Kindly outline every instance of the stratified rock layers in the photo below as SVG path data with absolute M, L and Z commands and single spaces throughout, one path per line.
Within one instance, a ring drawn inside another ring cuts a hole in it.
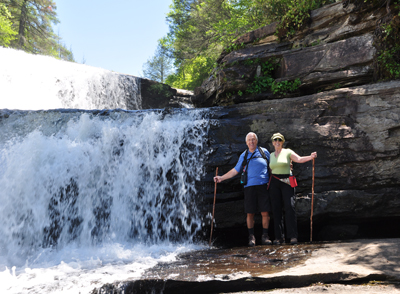
M 218 60 L 219 65 L 201 87 L 195 89 L 195 95 L 192 102 L 198 107 L 204 107 L 233 104 L 279 98 L 283 96 L 291 97 L 317 93 L 323 91 L 352 86 L 361 85 L 372 82 L 376 74 L 374 69 L 377 52 L 375 41 L 376 29 L 388 15 L 385 7 L 369 5 L 372 3 L 360 5 L 346 4 L 339 2 L 312 11 L 309 25 L 291 37 L 279 41 L 275 35 L 278 23 L 274 23 L 251 32 L 239 38 L 236 42 L 239 49 L 230 52 L 224 51 Z M 257 77 L 262 76 L 261 69 L 263 64 L 272 60 L 279 61 L 279 67 L 271 74 L 276 82 L 299 80 L 301 83 L 297 91 L 290 93 L 277 93 L 268 88 L 259 92 L 247 91 Z
M 250 130 L 259 136 L 259 144 L 273 152 L 273 148 L 269 138 L 276 132 L 282 133 L 286 139 L 285 147 L 293 150 L 301 156 L 308 155 L 315 150 L 319 153 L 315 163 L 315 194 L 313 218 L 318 228 L 315 233 L 321 239 L 327 239 L 358 236 L 360 224 L 366 221 L 387 219 L 392 220 L 400 218 L 400 92 L 400 80 L 357 87 L 340 89 L 302 97 L 239 104 L 234 106 L 222 107 L 214 110 L 214 124 L 210 132 L 210 144 L 211 150 L 205 180 L 205 192 L 208 198 L 212 199 L 213 187 L 212 177 L 215 173 L 215 168 L 219 166 L 219 174 L 223 174 L 234 167 L 241 152 L 245 150 L 245 136 Z M 217 204 L 215 211 L 216 230 L 226 228 L 245 227 L 245 216 L 243 210 L 243 193 L 237 178 L 218 184 Z M 297 208 L 299 226 L 306 226 L 310 221 L 312 173 L 312 162 L 301 164 L 294 163 L 294 173 L 297 177 L 299 185 L 296 192 L 298 193 Z M 308 235 L 309 231 L 302 234 Z

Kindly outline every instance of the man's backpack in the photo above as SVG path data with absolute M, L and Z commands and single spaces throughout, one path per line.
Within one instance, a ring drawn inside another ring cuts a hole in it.
M 241 184 L 246 185 L 247 183 L 247 175 L 248 161 L 247 163 L 248 148 L 245 153 L 244 158 L 242 165 L 243 169 L 241 176 Z M 265 154 L 261 147 L 257 146 L 258 149 L 263 158 L 267 161 L 267 164 L 268 172 L 270 171 L 269 167 L 269 163 L 268 159 Z M 253 152 L 253 155 L 249 158 L 251 159 L 254 154 Z
M 263 158 L 267 161 L 268 171 L 269 169 L 269 161 L 264 152 L 260 146 L 257 146 L 258 149 Z M 245 153 L 243 163 L 242 162 L 243 172 L 245 169 L 244 170 L 245 166 L 247 171 L 247 167 L 248 163 L 247 162 L 248 148 Z

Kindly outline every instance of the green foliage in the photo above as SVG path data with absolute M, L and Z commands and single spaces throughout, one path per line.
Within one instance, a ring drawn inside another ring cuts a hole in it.
M 56 39 L 51 26 L 53 24 L 57 24 L 58 20 L 55 13 L 56 6 L 55 2 L 47 0 L 16 0 L 10 2 L 9 8 L 13 15 L 15 21 L 14 25 L 18 31 L 18 38 L 12 45 L 17 48 L 34 53 L 43 53 L 44 50 L 51 51 L 53 46 L 54 45 L 50 43 Z
M 378 50 L 377 55 L 376 69 L 377 73 L 377 77 L 384 80 L 389 79 L 400 79 L 400 10 L 400 1 L 398 0 L 393 1 L 394 7 L 394 11 L 392 11 L 392 17 L 384 23 L 378 28 L 378 32 L 380 29 L 380 37 L 376 44 Z
M 261 77 L 256 77 L 252 84 L 247 88 L 246 92 L 252 94 L 256 94 L 264 92 L 271 88 L 272 85 L 275 81 L 272 77 L 268 76 L 259 76 Z
M 193 90 L 201 84 L 209 75 L 209 74 L 216 65 L 214 59 L 201 56 L 197 57 L 192 60 L 187 60 L 184 65 L 179 67 L 174 74 L 169 75 L 165 81 L 165 83 L 175 88 Z
M 60 41 L 58 41 L 53 50 L 52 55 L 53 56 L 58 59 L 74 62 L 75 62 L 73 52 L 72 54 L 72 49 L 67 49 L 64 44 L 61 44 Z M 85 62 L 84 56 L 83 59 L 81 63 L 84 64 Z
M 257 59 L 247 59 L 244 61 L 243 62 L 244 65 L 249 66 L 250 66 L 254 64 L 258 64 L 260 62 L 259 58 L 255 58 Z
M 150 86 L 149 88 L 149 92 L 154 95 L 155 99 L 161 99 L 168 98 L 172 98 L 173 95 L 168 86 L 164 84 L 158 83 L 160 84 L 155 84 Z
M 7 37 L 6 45 L 15 48 L 23 50 L 31 53 L 49 55 L 61 59 L 73 61 L 73 53 L 65 47 L 60 41 L 60 37 L 53 32 L 52 25 L 59 22 L 56 15 L 56 2 L 49 0 L 1 0 L 0 7 L 5 7 L 9 14 L 4 14 L 4 9 L 1 9 L 0 18 L 5 15 L 9 22 L 6 27 L 11 27 L 12 31 L 11 33 L 12 37 Z M 0 19 L 0 40 L 3 40 L 4 30 L 3 22 Z
M 276 35 L 281 39 L 285 37 L 290 37 L 294 35 L 296 31 L 302 29 L 306 25 L 310 18 L 310 14 L 311 10 L 321 7 L 327 4 L 337 2 L 334 0 L 281 0 L 282 10 L 282 16 L 278 25 Z
M 257 94 L 271 90 L 273 94 L 281 95 L 285 95 L 293 92 L 297 90 L 301 84 L 301 81 L 298 79 L 291 81 L 286 80 L 286 81 L 277 82 L 272 76 L 272 72 L 279 67 L 279 59 L 272 59 L 261 64 L 261 69 L 262 75 L 255 78 L 246 91 L 247 93 L 252 94 Z
M 381 64 L 382 68 L 385 72 L 386 77 L 390 79 L 399 79 L 400 77 L 400 45 L 396 45 L 391 48 L 386 50 L 384 50 L 379 54 L 378 59 L 379 63 Z
M 301 84 L 300 78 L 299 80 L 298 78 L 293 81 L 289 81 L 287 80 L 279 82 L 274 81 L 271 86 L 271 89 L 274 94 L 286 95 L 286 94 L 294 92 L 298 89 Z
M 8 47 L 11 41 L 15 39 L 15 35 L 17 35 L 17 33 L 12 27 L 12 23 L 11 21 L 12 17 L 6 6 L 2 3 L 0 3 L 0 46 Z
M 318 40 L 317 40 L 312 43 L 311 42 L 311 46 L 315 46 L 320 45 L 321 41 L 319 38 Z
M 233 44 L 229 46 L 224 50 L 228 53 L 229 53 L 233 51 L 235 51 L 245 48 L 245 44 L 243 43 L 239 43 L 241 44 Z
M 272 73 L 279 65 L 279 60 L 275 59 L 271 59 L 271 60 L 265 62 L 261 64 L 261 71 L 262 75 L 256 77 L 252 84 L 250 84 L 249 88 L 245 91 L 248 93 L 252 94 L 256 94 L 267 91 L 267 90 L 271 88 L 273 83 L 276 81 L 273 77 L 272 79 Z
M 261 65 L 262 73 L 265 75 L 271 75 L 273 70 L 274 70 L 279 67 L 279 60 L 275 58 L 273 59 L 270 60 L 272 61 L 268 61 L 264 63 Z
M 167 76 L 171 74 L 173 70 L 173 60 L 169 57 L 168 53 L 168 49 L 163 45 L 164 41 L 165 40 L 161 39 L 157 48 L 154 56 L 149 59 L 143 66 L 143 76 L 151 80 L 161 82 L 159 83 L 164 83 Z
M 173 0 L 173 4 L 170 6 L 171 10 L 168 14 L 167 19 L 170 24 L 170 31 L 168 36 L 178 72 L 168 80 L 180 85 L 190 85 L 191 88 L 201 85 L 202 81 L 199 76 L 206 78 L 210 73 L 212 69 L 209 65 L 214 64 L 223 49 L 229 47 L 227 51 L 237 50 L 244 47 L 244 44 L 232 44 L 233 40 L 249 31 L 265 25 L 269 21 L 262 10 L 266 8 L 265 3 L 271 1 L 259 0 L 238 0 L 234 1 L 220 0 Z M 196 70 L 200 73 L 196 75 L 191 68 L 193 64 L 200 64 L 206 67 Z M 196 80 L 189 80 L 192 78 Z
M 224 49 L 228 52 L 244 48 L 246 44 L 233 42 L 241 35 L 276 21 L 282 22 L 279 28 L 279 34 L 283 37 L 291 35 L 305 24 L 309 18 L 310 9 L 315 9 L 336 0 L 173 0 L 167 18 L 170 28 L 167 38 L 169 51 L 175 60 L 176 73 L 166 79 L 169 84 L 190 89 L 201 85 L 202 79 L 207 78 L 212 69 L 211 65 L 215 63 Z M 202 67 L 194 69 L 194 65 Z M 266 81 L 260 81 L 261 85 Z

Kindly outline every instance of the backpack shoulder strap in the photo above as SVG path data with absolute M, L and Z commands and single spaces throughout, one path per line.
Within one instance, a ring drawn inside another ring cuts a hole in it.
M 269 170 L 269 161 L 264 152 L 260 146 L 258 146 L 258 149 L 263 158 L 267 161 L 267 164 Z
M 248 152 L 248 148 L 245 153 L 242 165 L 243 169 L 247 164 L 247 160 Z

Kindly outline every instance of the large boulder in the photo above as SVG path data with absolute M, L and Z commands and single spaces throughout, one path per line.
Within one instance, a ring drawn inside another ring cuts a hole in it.
M 172 98 L 177 94 L 177 90 L 172 88 L 165 84 L 150 80 L 145 78 L 141 78 L 140 83 L 142 102 L 142 109 L 153 109 L 169 107 L 169 103 Z
M 178 89 L 173 88 L 166 84 L 144 78 L 140 78 L 140 83 L 141 101 L 142 109 L 157 109 L 173 107 L 176 108 L 182 108 L 193 107 L 192 100 L 193 92 L 188 90 Z M 130 108 L 128 103 L 128 109 L 138 109 L 136 108 Z M 129 104 L 129 98 L 128 101 Z

